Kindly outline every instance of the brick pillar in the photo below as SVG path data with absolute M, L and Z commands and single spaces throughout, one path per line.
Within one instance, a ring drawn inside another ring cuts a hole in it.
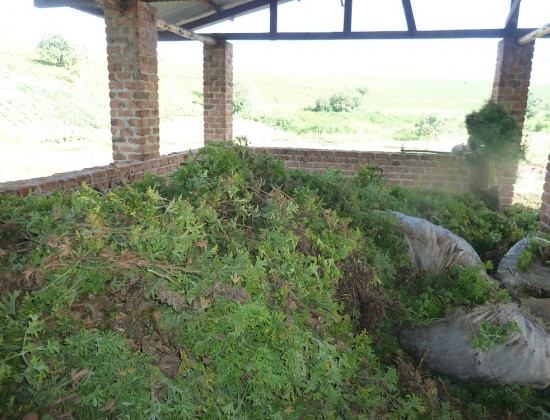
M 112 136 L 114 161 L 142 161 L 154 158 L 159 156 L 159 124 L 157 44 L 158 36 L 155 21 L 156 9 L 142 0 L 127 0 L 127 8 L 123 12 L 106 6 L 104 15 L 106 26 Z
M 526 110 L 534 50 L 534 42 L 524 45 L 519 45 L 513 38 L 505 38 L 499 42 L 496 69 L 493 86 L 492 99 L 494 102 L 503 104 L 510 114 L 516 121 L 522 130 L 525 117 L 525 110 Z
M 534 50 L 534 42 L 524 45 L 519 45 L 515 39 L 509 37 L 499 41 L 496 68 L 492 93 L 492 101 L 502 104 L 509 112 L 520 128 L 520 137 L 522 131 L 525 118 Z M 511 183 L 501 184 L 499 179 L 499 187 L 501 198 L 501 206 L 507 206 L 512 204 L 514 193 L 514 187 L 516 180 L 514 176 Z M 510 164 L 510 172 L 517 175 L 517 164 Z
M 204 44 L 203 51 L 203 83 L 204 105 L 204 139 L 205 143 L 213 141 L 228 141 L 232 139 L 233 135 L 233 45 L 225 41 L 215 46 Z
M 540 218 L 539 230 L 546 233 L 550 233 L 550 154 L 548 157 L 548 163 L 546 169 L 546 174 L 544 187 L 542 197 L 541 213 Z

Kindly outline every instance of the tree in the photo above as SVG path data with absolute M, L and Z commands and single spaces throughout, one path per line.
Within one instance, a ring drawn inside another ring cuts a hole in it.
M 66 38 L 59 34 L 51 34 L 43 37 L 41 41 L 36 45 L 41 59 L 45 64 L 54 65 L 60 67 L 70 68 L 78 62 L 78 55 L 74 45 L 69 42 Z

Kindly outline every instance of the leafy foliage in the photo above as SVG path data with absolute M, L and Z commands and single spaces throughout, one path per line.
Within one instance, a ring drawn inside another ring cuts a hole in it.
M 239 84 L 235 84 L 233 91 L 233 114 L 245 116 L 250 112 L 251 104 L 249 92 L 246 86 Z
M 473 348 L 477 348 L 483 351 L 488 351 L 495 347 L 495 345 L 505 343 L 509 338 L 512 333 L 520 331 L 517 323 L 513 321 L 509 321 L 502 325 L 499 325 L 490 321 L 486 320 L 480 322 L 477 326 L 477 330 L 476 334 L 471 340 L 470 344 Z
M 480 275 L 480 267 L 465 268 L 456 266 L 447 275 L 440 275 L 430 274 L 424 277 L 405 283 L 400 289 L 400 302 L 406 307 L 405 316 L 400 320 L 415 325 L 425 325 L 435 319 L 447 316 L 457 307 L 471 307 L 477 305 L 494 302 L 510 302 L 510 297 L 507 291 L 500 288 L 498 282 L 494 280 L 489 280 Z
M 420 138 L 433 138 L 440 134 L 443 129 L 444 124 L 441 118 L 434 114 L 430 114 L 423 117 L 415 123 L 415 127 L 414 134 Z
M 360 107 L 362 97 L 368 92 L 361 88 L 357 92 L 351 91 L 346 91 L 338 92 L 330 96 L 328 99 L 324 98 L 320 98 L 316 99 L 316 105 L 312 110 L 315 112 L 351 112 Z
M 474 154 L 481 157 L 488 157 L 492 159 L 498 159 L 519 160 L 525 158 L 525 147 L 521 144 L 520 131 L 515 121 L 503 107 L 502 105 L 488 101 L 480 109 L 469 114 L 465 117 L 465 122 L 469 135 L 468 144 Z
M 527 248 L 518 256 L 517 267 L 520 271 L 527 271 L 534 262 L 538 261 L 546 265 L 550 266 L 550 235 L 546 234 L 539 234 L 539 236 L 530 236 Z
M 78 61 L 79 57 L 76 48 L 66 38 L 59 34 L 54 34 L 43 37 L 41 41 L 37 45 L 37 49 L 41 59 L 44 63 L 61 67 L 69 68 L 75 65 Z
M 243 144 L 209 144 L 167 180 L 153 176 L 104 195 L 85 187 L 69 196 L 0 197 L 1 300 L 0 312 L 0 411 L 16 418 L 31 412 L 57 417 L 235 418 L 365 417 L 458 418 L 457 405 L 444 398 L 446 386 L 420 374 L 400 355 L 390 332 L 392 324 L 404 321 L 421 322 L 455 307 L 508 298 L 493 285 L 482 281 L 473 270 L 454 270 L 449 279 L 411 278 L 403 238 L 395 231 L 389 210 L 416 211 L 458 225 L 454 218 L 464 217 L 461 198 L 450 196 L 423 201 L 410 192 L 390 185 L 376 167 L 365 167 L 351 180 L 332 170 L 319 175 L 285 171 L 281 163 L 269 155 L 255 155 Z M 420 297 L 430 289 L 443 299 L 430 301 Z M 486 234 L 482 229 L 471 228 L 472 237 Z M 397 284 L 405 284 L 410 293 L 406 296 Z M 450 207 L 444 211 L 435 207 L 442 203 Z

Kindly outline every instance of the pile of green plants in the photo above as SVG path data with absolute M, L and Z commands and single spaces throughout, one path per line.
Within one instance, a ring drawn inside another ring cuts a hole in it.
M 186 418 L 458 418 L 489 403 L 467 393 L 464 384 L 458 397 L 449 383 L 418 369 L 399 348 L 390 332 L 394 324 L 420 321 L 411 302 L 435 284 L 415 278 L 410 271 L 403 239 L 394 228 L 390 210 L 423 211 L 414 193 L 389 185 L 377 168 L 364 168 L 350 180 L 333 171 L 318 175 L 284 171 L 282 164 L 269 155 L 256 155 L 240 144 L 207 145 L 167 181 L 154 176 L 103 195 L 85 186 L 71 195 L 56 194 L 46 197 L 0 197 L 0 289 L 0 412 L 11 418 L 37 412 L 45 418 L 71 417 Z M 480 280 L 470 271 L 450 274 L 460 279 L 447 302 L 437 302 L 422 317 L 422 323 L 440 316 L 454 307 L 507 299 L 494 285 L 473 287 L 473 294 L 461 293 Z M 542 391 L 527 391 L 509 404 L 486 413 L 497 416 L 507 410 L 527 412 L 546 397 Z M 455 196 L 449 215 L 463 199 Z M 499 399 L 507 388 L 494 391 Z
M 521 271 L 528 271 L 533 263 L 537 262 L 547 267 L 550 267 L 550 235 L 546 234 L 538 234 L 540 235 L 530 237 L 528 246 L 519 256 L 517 263 L 517 268 Z

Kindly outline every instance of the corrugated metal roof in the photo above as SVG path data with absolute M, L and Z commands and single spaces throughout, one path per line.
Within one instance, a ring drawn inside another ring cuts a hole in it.
M 204 2 L 189 0 L 184 1 L 175 1 L 153 2 L 149 3 L 156 8 L 158 16 L 169 23 L 176 24 L 183 24 L 192 19 L 198 17 L 203 17 L 216 12 Z
M 190 0 L 166 1 L 162 0 L 156 1 L 145 0 L 156 8 L 158 17 L 171 24 L 182 25 L 207 17 L 213 17 L 214 22 L 208 24 L 217 23 L 215 16 L 218 12 L 222 12 L 219 20 L 225 20 L 230 18 L 230 10 L 235 7 L 248 4 L 254 5 L 259 3 L 261 8 L 264 2 L 256 0 Z M 99 16 L 103 16 L 103 6 L 98 2 L 94 0 L 34 0 L 35 7 L 61 7 L 65 6 L 84 11 Z
M 253 0 L 181 0 L 179 1 L 153 1 L 149 3 L 157 9 L 158 16 L 169 23 L 179 25 L 183 25 L 208 16 L 214 15 L 220 11 L 227 11 L 237 6 L 253 2 Z
M 278 32 L 277 27 L 277 7 L 271 10 L 275 12 L 270 14 L 270 27 L 268 32 L 256 33 L 215 33 L 210 35 L 218 39 L 237 40 L 284 39 L 288 40 L 327 39 L 424 39 L 447 38 L 501 38 L 512 34 L 518 37 L 537 28 L 518 28 L 518 16 L 521 2 L 530 3 L 526 0 L 515 0 L 510 7 L 510 0 L 492 0 L 498 7 L 498 19 L 487 25 L 488 29 L 476 28 L 479 22 L 472 27 L 468 20 L 457 23 L 461 28 L 446 29 L 456 21 L 449 22 L 441 20 L 441 27 L 426 28 L 422 25 L 423 9 L 419 0 L 393 0 L 395 13 L 404 13 L 406 20 L 406 30 L 354 30 L 352 23 L 353 2 L 349 1 L 339 0 L 344 7 L 343 31 L 307 32 L 299 28 L 294 32 Z M 228 19 L 254 12 L 267 7 L 281 5 L 294 0 L 217 0 L 145 0 L 157 9 L 158 17 L 168 23 L 191 31 L 207 27 Z M 34 0 L 35 7 L 70 7 L 99 16 L 103 16 L 103 8 L 99 5 L 103 0 Z M 461 0 L 447 3 L 455 5 L 455 11 L 475 10 L 476 0 Z M 159 31 L 159 40 L 173 40 L 180 39 L 180 35 L 165 31 Z M 371 8 L 381 9 L 388 6 L 388 0 L 368 3 Z M 549 0 L 536 0 L 539 8 L 547 7 Z M 440 9 L 429 6 L 428 11 L 432 13 L 436 10 L 448 12 L 436 3 Z M 368 9 L 365 10 L 354 17 L 367 15 Z M 416 23 L 415 9 L 421 10 Z M 359 11 L 364 4 L 360 3 L 357 7 Z M 452 17 L 458 13 L 445 13 Z M 309 0 L 317 6 L 317 0 Z

